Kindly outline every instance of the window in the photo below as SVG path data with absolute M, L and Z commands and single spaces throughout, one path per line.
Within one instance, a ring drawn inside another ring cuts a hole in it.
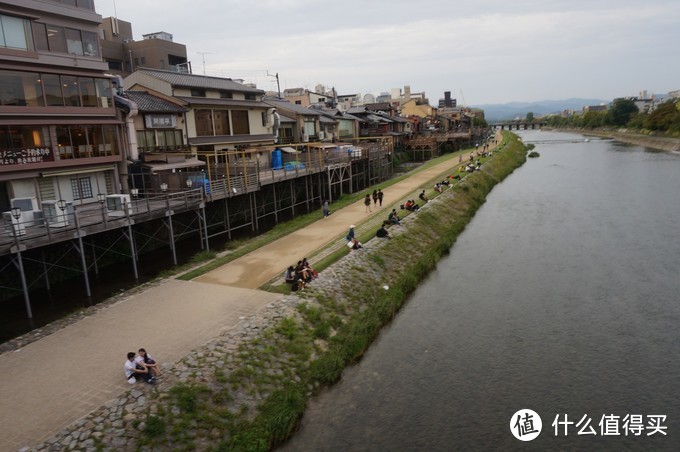
M 206 97 L 206 91 L 205 89 L 197 88 L 192 88 L 191 91 L 191 96 L 194 97 Z
M 104 79 L 97 78 L 95 81 L 97 101 L 97 106 L 99 107 L 106 108 L 113 107 L 112 96 L 111 83 L 109 79 Z
M 248 111 L 235 110 L 231 112 L 233 129 L 233 135 L 245 135 L 250 134 L 249 125 Z
M 70 181 L 74 200 L 79 200 L 83 199 L 92 198 L 93 196 L 91 181 L 91 177 L 82 177 L 78 178 L 72 178 Z
M 257 100 L 256 97 L 257 96 L 253 93 L 246 93 L 245 96 L 245 100 Z
M 310 136 L 316 136 L 315 121 L 313 118 L 304 118 L 304 126 L 303 131 L 304 135 Z
M 46 99 L 46 106 L 63 106 L 64 102 L 62 92 L 62 88 L 59 75 L 53 74 L 42 74 L 41 77 L 43 83 Z
M 140 57 L 140 62 L 143 67 L 146 64 L 145 59 L 145 57 Z
M 82 102 L 83 106 L 88 107 L 95 107 L 98 105 L 98 101 L 96 93 L 94 80 L 93 78 L 79 77 L 78 81 L 81 95 L 82 97 Z
M 67 51 L 69 54 L 84 55 L 80 31 L 75 29 L 65 28 L 65 32 Z
M 213 130 L 212 118 L 212 114 L 211 110 L 203 109 L 197 109 L 194 113 L 195 120 L 196 126 L 196 132 L 197 136 L 210 136 L 214 135 Z
M 215 127 L 215 135 L 230 135 L 230 130 L 228 112 L 227 110 L 213 110 L 213 114 Z
M 0 46 L 9 49 L 22 50 L 26 51 L 33 50 L 30 23 L 28 20 L 10 16 L 0 15 Z
M 297 105 L 301 105 L 302 101 L 301 103 L 301 100 L 296 100 L 295 103 Z
M 122 62 L 120 61 L 111 60 L 107 60 L 108 66 L 110 70 L 121 71 L 122 71 Z
M 219 94 L 220 94 L 220 98 L 227 99 L 232 99 L 233 97 L 233 93 L 228 91 L 220 91 Z
M 61 79 L 65 103 L 65 106 L 81 106 L 77 77 L 73 76 L 61 76 Z
M 0 71 L 0 105 L 25 106 L 44 106 L 44 103 L 41 80 L 39 74 L 30 72 L 8 71 Z
M 67 48 L 64 28 L 62 27 L 51 25 L 47 25 L 47 36 L 49 51 L 54 52 L 60 52 L 67 53 Z

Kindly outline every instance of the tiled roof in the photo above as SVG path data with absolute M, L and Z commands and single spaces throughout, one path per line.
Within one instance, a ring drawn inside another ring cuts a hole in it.
M 151 69 L 138 69 L 138 71 L 153 77 L 167 82 L 174 86 L 223 90 L 252 93 L 264 94 L 264 91 L 246 86 L 236 82 L 228 78 L 223 78 L 183 73 L 179 72 L 167 71 Z
M 299 105 L 290 103 L 286 101 L 266 99 L 264 102 L 272 106 L 273 107 L 294 112 L 297 114 L 306 115 L 310 115 L 319 116 L 320 114 L 317 110 L 305 108 Z
M 181 106 L 143 91 L 125 91 L 125 97 L 137 104 L 139 112 L 146 113 L 179 113 L 187 111 L 187 109 Z
M 238 107 L 261 108 L 267 109 L 272 107 L 260 101 L 244 100 L 222 99 L 216 98 L 194 97 L 185 97 L 179 96 L 176 98 L 185 102 L 190 105 L 209 105 L 229 107 Z

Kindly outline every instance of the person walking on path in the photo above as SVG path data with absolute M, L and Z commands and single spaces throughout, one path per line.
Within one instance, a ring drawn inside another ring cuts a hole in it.
M 325 200 L 322 207 L 323 211 L 323 215 L 325 219 L 326 218 L 330 215 L 329 205 L 329 201 L 327 200 Z
M 378 197 L 379 204 L 380 208 L 382 207 L 383 197 L 383 191 L 382 193 L 381 189 L 378 189 L 377 197 Z
M 364 199 L 364 203 L 366 207 L 365 212 L 372 212 L 370 205 L 371 203 L 371 199 L 369 194 L 366 194 L 365 198 Z
M 377 190 L 374 190 L 372 194 L 372 198 L 374 207 L 377 207 L 378 199 L 378 195 Z

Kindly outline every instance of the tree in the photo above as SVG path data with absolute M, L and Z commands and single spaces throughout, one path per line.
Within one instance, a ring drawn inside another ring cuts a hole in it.
M 638 113 L 638 108 L 632 100 L 626 99 L 615 99 L 605 118 L 607 124 L 615 126 L 625 126 L 634 114 Z
M 673 129 L 673 126 L 677 127 L 680 126 L 680 112 L 673 101 L 667 101 L 656 107 L 653 112 L 648 115 L 645 121 L 645 127 L 651 130 L 666 131 Z
M 534 116 L 533 112 L 528 112 L 526 115 L 526 122 L 528 123 L 532 123 L 534 120 Z

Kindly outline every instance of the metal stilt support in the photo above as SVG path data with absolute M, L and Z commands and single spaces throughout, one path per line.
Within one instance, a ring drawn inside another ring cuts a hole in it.
M 203 201 L 200 205 L 200 214 L 202 219 L 203 225 L 203 233 L 205 241 L 205 251 L 209 251 L 209 241 L 207 227 L 207 221 L 205 211 L 205 204 Z
M 87 264 L 86 262 L 85 251 L 82 238 L 82 234 L 78 232 L 78 244 L 74 246 L 80 255 L 86 291 L 87 298 L 91 298 L 91 291 L 89 282 Z
M 33 317 L 32 312 L 26 279 L 21 252 L 22 251 L 18 248 L 22 245 L 17 245 L 16 251 L 16 255 L 15 260 L 13 258 L 13 262 L 19 271 L 20 277 L 24 298 L 28 319 L 32 319 Z
M 167 225 L 169 233 L 169 243 L 172 254 L 173 262 L 174 265 L 177 266 L 177 260 L 175 244 L 175 240 L 172 220 L 172 216 L 168 211 L 168 218 L 163 222 Z

